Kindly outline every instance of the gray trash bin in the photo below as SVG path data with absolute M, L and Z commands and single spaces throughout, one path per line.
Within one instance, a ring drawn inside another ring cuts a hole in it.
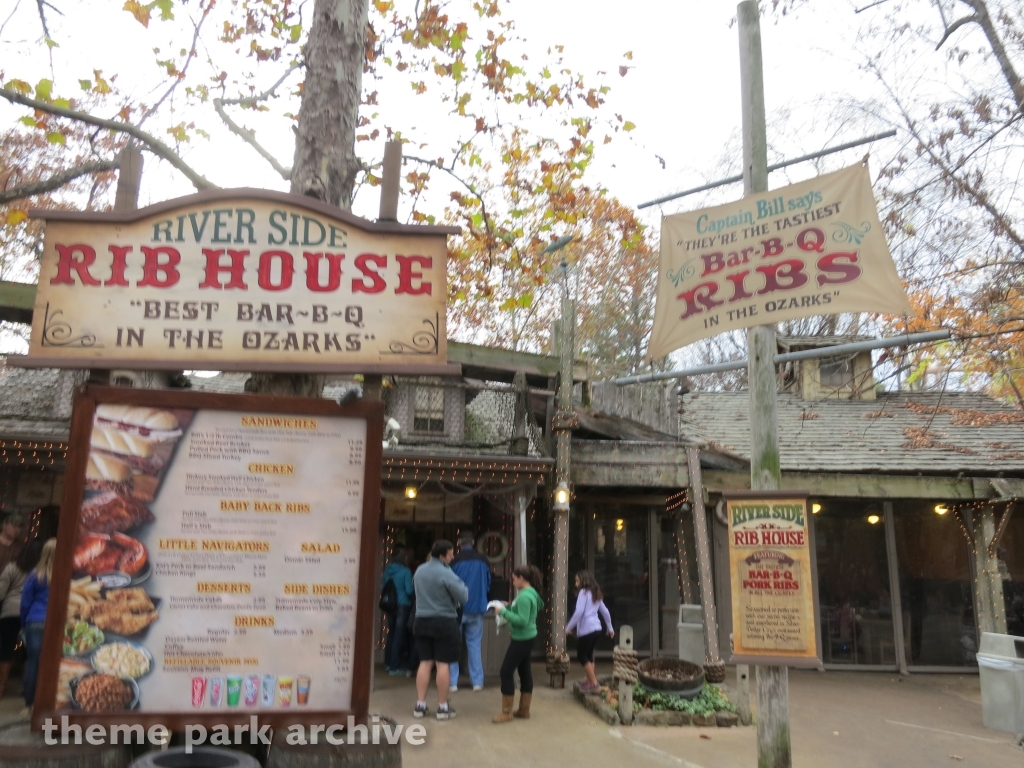
M 1010 732 L 1019 735 L 1024 734 L 1024 638 L 994 633 L 983 633 L 977 657 L 981 687 L 984 725 L 989 728 Z
M 161 751 L 150 751 L 135 761 L 129 768 L 260 768 L 260 763 L 253 757 L 242 752 L 218 747 L 196 746 L 190 754 L 185 752 L 185 747 L 176 747 Z
M 701 666 L 705 665 L 705 645 L 702 606 L 698 605 L 680 604 L 677 626 L 678 636 L 678 659 Z

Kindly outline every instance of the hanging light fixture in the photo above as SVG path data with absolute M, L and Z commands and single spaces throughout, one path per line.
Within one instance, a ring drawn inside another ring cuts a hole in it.
M 570 494 L 567 484 L 563 481 L 558 484 L 554 493 L 554 510 L 559 511 L 569 511 L 570 505 L 569 506 Z
M 411 485 L 405 488 L 405 498 L 411 500 L 417 499 L 418 494 L 418 487 Z
M 880 516 L 876 514 L 872 514 L 867 517 L 867 522 L 872 525 L 877 524 L 880 520 Z
M 934 511 L 936 514 L 941 516 L 947 514 L 949 511 L 949 507 L 944 504 L 938 504 L 934 506 Z
M 812 514 L 819 514 L 822 509 L 822 505 L 818 503 L 812 503 L 811 508 Z

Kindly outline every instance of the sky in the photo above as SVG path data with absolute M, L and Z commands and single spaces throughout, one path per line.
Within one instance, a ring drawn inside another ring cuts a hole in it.
M 532 57 L 542 58 L 548 47 L 563 44 L 566 64 L 587 74 L 591 84 L 607 83 L 611 89 L 605 109 L 637 124 L 635 130 L 600 148 L 589 177 L 630 206 L 735 173 L 739 165 L 740 97 L 736 4 L 728 0 L 516 0 L 508 10 Z M 860 56 L 854 52 L 857 30 L 873 11 L 857 14 L 848 0 L 829 0 L 780 19 L 769 17 L 762 20 L 766 104 L 769 117 L 770 160 L 809 152 L 868 133 L 855 128 L 838 139 L 823 116 L 823 103 L 872 95 L 877 87 L 858 67 Z M 56 82 L 65 88 L 99 68 L 107 77 L 117 72 L 120 89 L 143 96 L 154 91 L 152 40 L 122 8 L 120 0 L 69 0 L 55 3 L 64 16 L 51 14 Z M 265 162 L 206 117 L 212 140 L 195 142 L 184 151 L 188 162 L 220 186 L 286 188 L 286 184 Z M 0 10 L 0 71 L 31 81 L 51 75 L 47 52 L 41 41 L 35 1 L 9 0 L 10 17 Z M 442 112 L 432 116 L 410 92 L 379 83 L 382 114 L 424 113 L 419 132 L 444 144 L 446 123 Z M 140 206 L 193 192 L 185 178 L 148 154 Z M 260 139 L 285 165 L 290 165 L 292 145 L 288 120 L 262 123 L 253 122 Z M 656 228 L 661 214 L 741 197 L 738 183 L 711 195 L 697 196 L 642 212 L 643 220 Z M 363 189 L 355 201 L 354 212 L 371 218 L 377 214 L 377 189 Z M 808 165 L 772 175 L 772 187 L 814 175 L 815 169 Z M 27 111 L 1 102 L 0 123 L 10 125 Z M 835 159 L 834 167 L 860 159 L 866 150 L 852 150 Z M 382 141 L 360 144 L 360 150 L 378 158 L 384 150 Z M 617 74 L 620 63 L 632 67 L 625 78 Z M 531 127 L 544 134 L 543 119 Z

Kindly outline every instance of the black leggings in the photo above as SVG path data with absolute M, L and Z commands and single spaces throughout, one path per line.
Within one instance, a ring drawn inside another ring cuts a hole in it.
M 577 658 L 580 664 L 585 666 L 586 664 L 594 662 L 595 648 L 598 640 L 603 633 L 599 630 L 577 638 Z
M 537 637 L 526 640 L 511 640 L 500 670 L 501 691 L 504 696 L 514 696 L 515 690 L 513 675 L 518 670 L 520 681 L 520 693 L 532 693 L 533 687 L 533 682 L 531 664 L 531 652 Z

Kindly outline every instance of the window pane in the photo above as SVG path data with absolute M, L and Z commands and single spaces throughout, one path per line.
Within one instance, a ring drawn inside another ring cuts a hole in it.
M 974 666 L 977 641 L 967 540 L 955 512 L 949 511 L 941 515 L 934 513 L 936 501 L 894 501 L 895 527 L 907 664 L 921 666 Z
M 883 511 L 878 503 L 861 500 L 826 499 L 820 501 L 821 510 L 814 518 L 820 605 L 823 663 L 840 664 L 897 665 Z

